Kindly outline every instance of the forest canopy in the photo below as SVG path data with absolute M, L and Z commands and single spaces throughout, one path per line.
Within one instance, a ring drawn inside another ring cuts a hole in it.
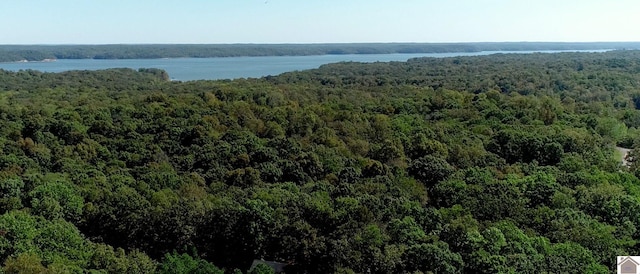
M 640 254 L 640 173 L 637 162 L 640 120 L 640 51 L 613 51 L 602 53 L 506 54 L 470 57 L 412 59 L 406 62 L 329 64 L 319 68 L 256 79 L 174 82 L 160 69 L 119 69 L 49 73 L 27 70 L 13 72 L 0 70 L 0 260 L 4 272 L 130 273 L 268 273 L 273 270 L 265 265 L 248 270 L 256 258 L 285 264 L 285 273 L 612 273 L 618 255 Z M 631 148 L 630 166 L 623 166 L 615 146 Z

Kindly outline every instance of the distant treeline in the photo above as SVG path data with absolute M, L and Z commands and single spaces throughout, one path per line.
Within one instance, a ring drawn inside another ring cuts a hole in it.
M 26 61 L 39 61 L 47 59 L 141 59 L 190 57 L 195 58 L 218 57 L 257 56 L 292 56 L 315 55 L 358 54 L 426 53 L 497 51 L 561 50 L 627 49 L 640 49 L 640 42 L 603 42 L 593 43 L 519 42 L 505 42 L 503 43 L 366 43 L 344 44 L 205 44 L 198 45 L 192 44 L 187 45 L 169 44 L 139 45 L 0 45 L 0 62 Z

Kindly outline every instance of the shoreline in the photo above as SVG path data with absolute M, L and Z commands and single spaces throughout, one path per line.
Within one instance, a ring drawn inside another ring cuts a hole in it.
M 44 59 L 37 61 L 31 61 L 24 59 L 15 61 L 11 61 L 1 62 L 0 63 L 42 63 L 55 62 L 59 59 L 53 58 L 46 58 L 48 59 Z

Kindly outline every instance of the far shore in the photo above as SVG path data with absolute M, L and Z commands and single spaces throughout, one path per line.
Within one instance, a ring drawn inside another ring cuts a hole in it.
M 45 59 L 34 61 L 30 61 L 25 59 L 16 61 L 0 62 L 1 63 L 35 63 L 50 62 L 54 62 L 58 60 L 54 58 L 49 58 L 51 59 Z

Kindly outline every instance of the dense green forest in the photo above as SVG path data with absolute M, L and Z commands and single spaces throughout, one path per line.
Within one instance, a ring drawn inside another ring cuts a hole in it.
M 413 59 L 406 62 L 328 64 L 317 69 L 255 79 L 170 82 L 165 72 L 154 69 L 121 69 L 44 73 L 36 71 L 0 72 L 0 263 L 5 273 L 247 273 L 254 258 L 289 264 L 286 273 L 612 273 L 618 255 L 640 255 L 640 170 L 633 149 L 630 167 L 622 166 L 614 146 L 633 148 L 640 146 L 640 51 L 614 51 L 603 53 L 512 54 L 470 57 Z M 269 267 L 258 267 L 250 273 L 270 273 Z
M 502 51 L 566 50 L 632 49 L 640 49 L 640 43 L 630 42 L 596 42 L 586 43 L 574 42 L 570 43 L 548 42 L 494 42 L 492 43 L 365 43 L 323 44 L 198 44 L 168 44 L 132 45 L 126 44 L 118 45 L 0 45 L 0 62 L 27 61 L 41 61 L 47 59 L 136 59 L 192 57 L 196 58 L 211 57 L 268 56 L 332 55 L 341 54 L 380 54 L 403 53 L 436 53 L 459 52 Z

